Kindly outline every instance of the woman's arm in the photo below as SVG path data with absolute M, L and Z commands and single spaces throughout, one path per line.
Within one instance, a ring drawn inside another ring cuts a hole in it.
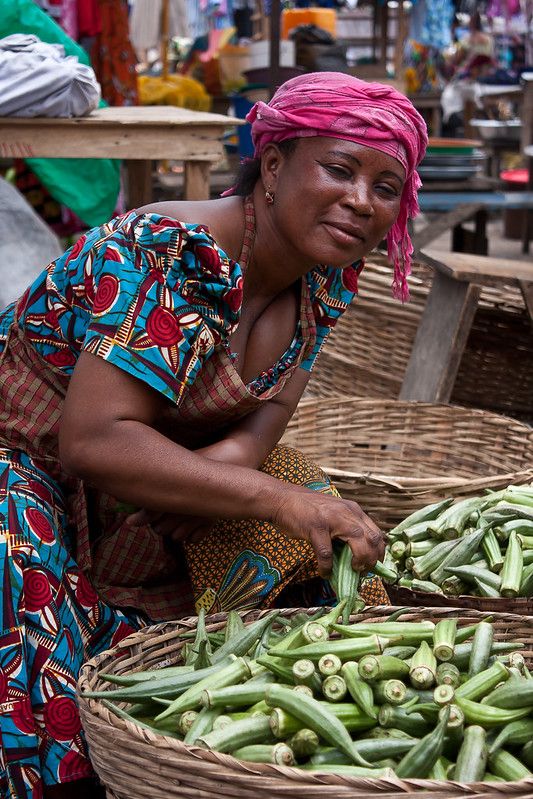
M 270 400 L 266 401 L 255 411 L 231 427 L 218 442 L 195 451 L 212 459 L 257 470 L 261 466 L 283 435 L 309 380 L 310 372 L 298 368 L 280 392 Z
M 383 553 L 383 538 L 378 528 L 362 511 L 357 504 L 288 484 L 253 469 L 219 462 L 181 447 L 159 433 L 153 427 L 163 410 L 165 400 L 140 380 L 90 353 L 82 353 L 74 370 L 65 401 L 59 434 L 59 453 L 65 470 L 123 501 L 165 512 L 238 519 L 255 518 L 273 523 L 292 537 L 310 541 L 315 551 L 320 572 L 326 576 L 331 570 L 332 537 L 347 541 L 352 548 L 354 569 L 372 565 Z

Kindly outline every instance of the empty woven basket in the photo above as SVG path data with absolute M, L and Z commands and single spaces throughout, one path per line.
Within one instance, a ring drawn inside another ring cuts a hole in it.
M 343 395 L 385 398 L 398 398 L 417 329 L 431 284 L 432 270 L 421 263 L 413 263 L 413 272 L 409 279 L 411 300 L 404 305 L 391 296 L 391 268 L 379 253 L 373 253 L 360 278 L 360 293 L 343 315 L 332 332 L 312 373 L 307 392 L 309 396 Z M 516 286 L 483 287 L 478 306 L 456 379 L 451 399 L 453 403 L 505 413 L 533 422 L 533 332 L 520 290 Z
M 448 497 L 461 498 L 533 479 L 533 429 L 519 421 L 485 411 L 446 405 L 390 400 L 366 400 L 358 398 L 338 397 L 332 399 L 306 399 L 301 401 L 281 443 L 296 447 L 317 462 L 332 479 L 343 497 L 355 500 L 385 530 L 390 529 L 412 512 L 432 502 Z

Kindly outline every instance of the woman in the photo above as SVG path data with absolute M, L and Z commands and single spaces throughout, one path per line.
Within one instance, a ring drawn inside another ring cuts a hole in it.
M 395 90 L 334 73 L 305 74 L 283 85 L 269 104 L 259 103 L 249 112 L 256 151 L 230 196 L 207 202 L 170 202 L 138 209 L 84 235 L 71 250 L 49 266 L 21 298 L 1 315 L 0 449 L 4 624 L 1 667 L 2 794 L 14 798 L 83 796 L 83 779 L 91 773 L 75 703 L 75 684 L 81 663 L 150 619 L 168 619 L 202 606 L 211 609 L 289 604 L 294 584 L 321 587 L 318 578 L 330 574 L 333 538 L 350 544 L 355 570 L 370 567 L 383 553 L 383 535 L 356 503 L 340 499 L 319 470 L 292 451 L 275 447 L 306 385 L 309 372 L 331 327 L 354 295 L 363 258 L 386 236 L 394 269 L 394 292 L 405 300 L 411 248 L 405 225 L 416 213 L 417 167 L 426 147 L 425 123 L 406 99 Z

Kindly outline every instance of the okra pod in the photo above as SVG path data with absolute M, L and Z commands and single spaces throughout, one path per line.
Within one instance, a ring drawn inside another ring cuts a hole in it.
M 244 746 L 231 752 L 232 756 L 241 760 L 259 763 L 269 763 L 286 766 L 292 766 L 296 764 L 295 756 L 291 748 L 285 743 L 280 742 L 273 744 L 257 744 Z
M 452 661 L 459 669 L 464 670 L 468 665 L 473 645 L 472 642 L 467 642 L 456 646 L 453 661 Z M 491 649 L 491 656 L 497 656 L 509 653 L 523 648 L 523 643 L 506 641 L 504 642 L 493 642 Z
M 505 709 L 484 704 L 461 698 L 456 698 L 456 702 L 459 707 L 464 713 L 465 719 L 468 724 L 478 724 L 487 729 L 504 725 L 512 721 L 518 720 L 528 715 L 530 711 L 530 707 L 515 709 Z
M 500 661 L 495 661 L 493 665 L 472 676 L 456 688 L 456 696 L 460 698 L 468 699 L 472 701 L 477 701 L 491 693 L 502 681 L 506 681 L 509 677 L 509 669 Z
M 450 661 L 454 655 L 455 640 L 457 628 L 457 619 L 443 619 L 437 623 L 434 633 L 433 642 L 433 654 L 438 661 Z
M 326 627 L 318 621 L 308 621 L 303 626 L 301 631 L 302 633 L 303 642 L 309 644 L 321 641 L 327 641 L 329 637 Z
M 533 708 L 533 681 L 514 676 L 502 685 L 494 689 L 486 698 L 487 703 L 496 708 L 510 709 Z
M 185 710 L 196 709 L 200 706 L 200 698 L 205 690 L 225 687 L 229 685 L 235 685 L 247 677 L 251 676 L 250 664 L 243 657 L 239 657 L 223 668 L 219 667 L 217 673 L 205 677 L 197 683 L 189 688 L 175 700 L 154 719 L 158 721 Z
M 454 781 L 467 783 L 482 781 L 485 773 L 488 755 L 485 730 L 480 725 L 473 725 L 467 727 L 464 731 L 464 737 L 458 755 L 453 775 Z
M 199 715 L 198 711 L 190 710 L 184 712 L 178 717 L 176 726 L 179 731 L 184 737 L 193 725 Z
M 399 778 L 426 778 L 435 764 L 442 754 L 449 713 L 449 707 L 445 707 L 443 717 L 439 722 L 434 730 L 425 736 L 406 753 L 394 771 Z
M 292 735 L 287 742 L 287 744 L 293 752 L 296 759 L 304 759 L 314 754 L 317 750 L 319 746 L 319 737 L 315 731 L 308 728 L 302 728 Z
M 349 625 L 332 625 L 332 628 L 345 637 L 362 637 L 370 635 L 375 635 L 395 638 L 401 638 L 402 645 L 411 644 L 418 644 L 423 640 L 431 641 L 433 637 L 435 625 L 432 621 L 412 622 L 384 621 L 386 622 L 371 622 L 369 623 L 361 622 Z
M 387 679 L 373 684 L 374 701 L 378 705 L 388 704 L 395 705 L 401 705 L 405 701 L 406 695 L 406 686 L 400 680 L 394 679 Z
M 390 531 L 388 535 L 391 539 L 415 525 L 422 524 L 432 521 L 439 517 L 443 512 L 453 504 L 453 498 L 448 498 L 428 505 L 421 509 L 412 513 Z
M 492 649 L 493 639 L 493 628 L 490 623 L 482 621 L 478 625 L 473 640 L 472 650 L 470 655 L 468 671 L 468 677 L 471 677 L 486 669 Z
M 533 769 L 533 740 L 530 740 L 521 748 L 520 753 L 520 759 L 528 769 Z
M 307 685 L 312 688 L 318 676 L 316 671 L 315 664 L 311 660 L 302 658 L 296 661 L 292 665 L 292 673 L 295 684 L 300 685 Z
M 325 677 L 322 683 L 322 694 L 329 702 L 338 702 L 343 700 L 347 694 L 347 687 L 344 678 L 338 674 L 332 674 L 326 677 Z
M 343 623 L 347 624 L 352 613 L 356 607 L 359 597 L 358 591 L 359 587 L 360 575 L 352 567 L 352 553 L 349 545 L 338 541 L 334 541 L 333 546 L 333 561 L 332 572 L 330 580 L 339 601 L 344 599 L 345 603 L 342 612 L 342 619 Z
M 237 685 L 231 685 L 226 687 L 215 689 L 207 689 L 203 691 L 200 697 L 200 704 L 208 708 L 217 707 L 244 707 L 255 704 L 264 698 L 265 686 L 274 682 L 276 678 L 271 674 L 262 675 L 262 680 L 249 681 L 243 684 Z
M 441 584 L 446 576 L 446 568 L 450 566 L 457 566 L 469 564 L 478 549 L 485 533 L 485 528 L 481 528 L 473 531 L 457 541 L 453 547 L 439 564 L 431 573 L 431 580 L 437 584 Z
M 136 685 L 143 682 L 147 682 L 167 678 L 181 677 L 182 675 L 190 673 L 194 671 L 194 666 L 189 666 L 181 665 L 179 666 L 166 667 L 162 669 L 146 670 L 122 674 L 114 674 L 110 672 L 104 672 L 100 674 L 103 679 L 110 683 L 122 686 L 127 686 Z
M 390 547 L 390 552 L 393 559 L 397 561 L 401 561 L 404 557 L 408 548 L 408 546 L 405 542 L 397 540 Z
M 346 661 L 341 668 L 341 674 L 344 678 L 349 692 L 354 702 L 361 711 L 367 716 L 373 719 L 377 719 L 377 712 L 374 706 L 373 691 L 369 684 L 360 678 L 358 670 L 358 664 L 354 661 Z
M 102 699 L 102 704 L 117 716 L 153 733 L 164 735 L 174 738 L 181 739 L 181 737 L 177 732 L 173 732 L 169 730 L 162 730 L 130 715 L 127 711 L 111 702 L 106 699 Z
M 489 747 L 489 753 L 492 754 L 507 744 L 514 745 L 521 745 L 533 740 L 533 720 L 529 719 L 524 719 L 508 723 L 502 728 L 496 737 L 491 743 Z
M 436 545 L 431 551 L 417 559 L 412 570 L 415 577 L 421 580 L 426 580 L 448 554 L 457 546 L 459 542 L 455 540 L 444 541 Z
M 185 744 L 191 745 L 195 743 L 196 738 L 208 733 L 213 729 L 213 724 L 215 720 L 221 713 L 221 708 L 209 708 L 203 707 L 199 712 L 193 724 L 187 732 L 183 740 Z
M 450 685 L 442 684 L 444 685 L 437 685 L 433 692 L 433 700 L 436 705 L 441 706 L 452 703 L 455 697 L 455 692 L 454 688 Z
M 313 698 L 295 694 L 291 690 L 279 685 L 271 685 L 267 687 L 265 699 L 271 707 L 280 707 L 300 720 L 304 726 L 314 730 L 322 738 L 338 748 L 350 757 L 353 762 L 359 765 L 367 766 L 368 764 L 358 753 L 356 745 L 352 740 L 347 729 L 332 711 Z
M 453 663 L 445 662 L 446 663 L 441 663 L 437 666 L 436 677 L 436 681 L 438 685 L 449 685 L 455 689 L 460 683 L 461 678 L 459 669 Z
M 391 639 L 375 635 L 360 638 L 338 639 L 303 646 L 296 649 L 276 652 L 277 657 L 289 660 L 297 660 L 301 658 L 308 658 L 316 662 L 325 654 L 335 654 L 343 660 L 352 660 L 367 654 L 381 654 L 384 648 L 391 643 Z
M 387 728 L 387 727 L 399 729 L 413 737 L 418 737 L 429 732 L 430 727 L 422 715 L 416 712 L 408 713 L 401 706 L 383 705 L 379 711 L 378 719 L 381 726 Z
M 92 698 L 104 698 L 113 701 L 124 701 L 129 702 L 148 701 L 151 697 L 172 698 L 179 696 L 206 677 L 215 675 L 221 671 L 221 663 L 202 670 L 194 670 L 178 675 L 147 681 L 110 691 L 97 691 L 85 692 L 84 696 Z M 236 659 L 230 655 L 227 662 L 232 663 Z
M 227 658 L 230 654 L 236 656 L 242 656 L 246 655 L 262 636 L 265 630 L 270 627 L 279 614 L 279 611 L 274 611 L 250 624 L 245 626 L 240 634 L 221 645 L 213 654 L 213 664 L 219 664 Z
M 500 572 L 503 565 L 504 561 L 499 542 L 492 528 L 490 526 L 486 531 L 481 543 L 481 546 L 491 570 L 494 572 Z
M 429 540 L 425 540 L 417 541 L 413 541 L 408 544 L 406 550 L 406 556 L 416 558 L 426 554 L 435 547 L 435 542 L 433 540 Z
M 460 578 L 463 582 L 468 583 L 475 584 L 477 580 L 486 583 L 490 586 L 499 591 L 501 584 L 501 578 L 496 574 L 486 569 L 471 564 L 467 566 L 447 567 L 446 571 Z
M 316 765 L 311 762 L 300 767 L 304 770 L 312 772 L 330 772 L 362 778 L 385 779 L 393 779 L 395 774 L 392 768 L 374 768 L 349 765 L 335 764 L 326 764 Z
M 253 716 L 234 722 L 220 729 L 215 729 L 204 735 L 197 737 L 195 744 L 201 747 L 223 753 L 231 752 L 248 745 L 269 743 L 273 738 L 268 715 L 258 714 Z
M 393 656 L 381 655 L 366 655 L 360 659 L 358 667 L 359 676 L 366 681 L 373 681 L 391 679 L 401 679 L 409 673 L 409 666 L 405 661 Z
M 503 597 L 515 597 L 519 595 L 523 566 L 523 555 L 521 546 L 516 532 L 514 530 L 510 535 L 501 573 L 501 583 L 500 592 Z
M 409 669 L 409 677 L 413 687 L 424 689 L 430 688 L 435 684 L 436 678 L 436 670 L 437 666 L 435 657 L 426 641 L 422 641 L 417 651 L 411 658 Z
M 489 755 L 488 763 L 490 770 L 497 776 L 511 782 L 529 778 L 533 776 L 532 772 L 519 760 L 506 750 L 501 749 Z
M 319 673 L 325 676 L 329 676 L 340 672 L 342 666 L 342 662 L 338 656 L 329 653 L 318 660 L 318 669 Z

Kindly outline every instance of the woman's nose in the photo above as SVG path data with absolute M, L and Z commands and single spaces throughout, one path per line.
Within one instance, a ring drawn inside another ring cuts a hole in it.
M 357 181 L 351 188 L 347 195 L 347 200 L 350 205 L 357 214 L 362 215 L 369 216 L 373 215 L 374 211 L 371 195 L 371 188 L 363 181 Z

